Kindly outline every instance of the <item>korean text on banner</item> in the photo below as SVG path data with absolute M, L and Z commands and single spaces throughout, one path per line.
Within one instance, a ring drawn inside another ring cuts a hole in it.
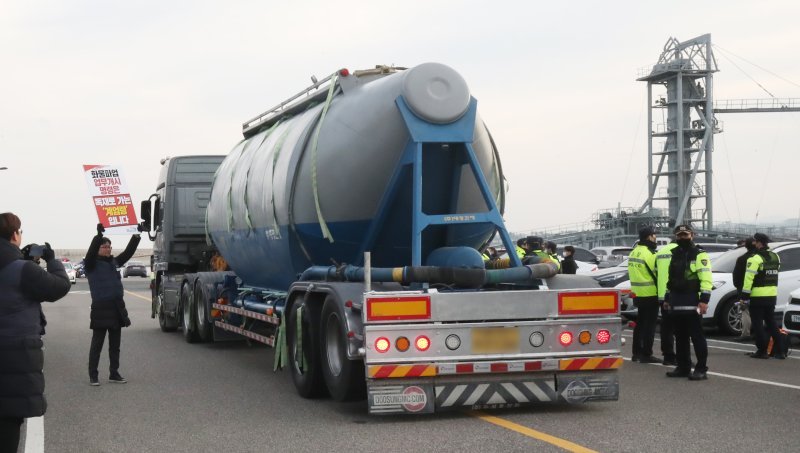
M 83 165 L 85 176 L 94 207 L 95 206 L 99 221 L 106 229 L 106 234 L 130 234 L 137 233 L 137 219 L 131 197 L 123 176 L 122 170 L 118 167 L 110 165 Z

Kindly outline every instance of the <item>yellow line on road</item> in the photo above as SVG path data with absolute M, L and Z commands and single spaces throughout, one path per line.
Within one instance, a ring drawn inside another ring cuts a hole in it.
M 571 452 L 590 453 L 597 453 L 596 451 L 557 437 L 526 427 L 498 417 L 489 415 L 479 411 L 472 411 L 467 414 L 496 425 L 551 444 Z
M 147 301 L 151 301 L 151 298 L 145 297 L 127 290 L 124 291 L 124 292 L 130 295 Z

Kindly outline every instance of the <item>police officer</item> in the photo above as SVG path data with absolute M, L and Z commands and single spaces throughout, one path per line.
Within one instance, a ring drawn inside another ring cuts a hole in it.
M 756 252 L 748 259 L 742 289 L 742 302 L 750 305 L 750 313 L 752 322 L 751 329 L 755 335 L 756 351 L 749 356 L 753 358 L 764 359 L 769 358 L 767 351 L 768 340 L 764 327 L 765 322 L 776 348 L 780 343 L 780 333 L 775 323 L 774 314 L 777 296 L 778 275 L 780 268 L 780 261 L 778 255 L 768 249 L 769 237 L 762 233 L 756 233 L 753 237 Z M 780 359 L 785 359 L 785 354 L 781 351 L 776 353 L 774 357 Z
M 525 257 L 525 256 L 528 252 L 527 243 L 526 238 L 521 238 L 516 241 L 516 243 L 515 252 L 520 260 Z
M 711 263 L 707 253 L 692 242 L 693 231 L 690 225 L 679 225 L 673 230 L 676 236 L 675 247 L 670 248 L 669 257 L 661 258 L 663 253 L 659 253 L 658 294 L 659 300 L 664 300 L 664 305 L 672 319 L 675 332 L 677 368 L 666 373 L 668 377 L 687 377 L 693 381 L 707 379 L 707 362 L 708 350 L 701 323 L 702 314 L 706 313 L 712 287 Z M 697 362 L 693 373 L 691 367 L 690 338 L 694 348 Z M 661 268 L 667 269 L 662 275 Z
M 545 244 L 545 251 L 551 260 L 556 263 L 559 273 L 562 273 L 561 266 L 561 262 L 559 259 L 557 252 L 557 244 L 552 241 L 546 241 Z
M 633 351 L 632 360 L 642 363 L 663 363 L 652 356 L 652 350 L 659 307 L 657 285 L 657 278 L 655 273 L 656 265 L 656 233 L 654 228 L 647 226 L 639 230 L 639 241 L 630 254 L 628 260 L 628 271 L 631 289 L 635 296 L 635 300 L 638 312 L 637 319 L 633 334 Z
M 739 247 L 744 247 L 747 251 L 737 259 L 732 274 L 732 282 L 737 291 L 739 299 L 739 306 L 742 330 L 741 335 L 733 340 L 738 342 L 751 341 L 753 338 L 751 332 L 751 319 L 748 304 L 742 302 L 742 292 L 748 259 L 756 252 L 753 237 L 749 237 L 740 241 Z
M 527 236 L 526 241 L 528 250 L 526 256 L 527 257 L 533 256 L 537 256 L 541 258 L 545 258 L 550 259 L 550 255 L 543 250 L 544 241 L 541 237 L 535 236 Z
M 491 261 L 492 261 L 498 258 L 498 254 L 496 248 L 492 246 L 487 246 L 484 251 L 482 255 L 482 260 L 483 258 L 484 263 Z
M 667 311 L 668 305 L 665 307 L 665 297 L 663 292 L 659 292 L 658 297 L 659 307 L 661 316 L 660 331 L 661 348 L 664 365 L 674 366 L 678 366 L 675 353 L 675 343 L 673 323 L 672 318 Z M 656 274 L 666 279 L 673 249 L 679 245 L 674 241 L 658 250 L 656 257 Z M 659 279 L 657 286 L 663 285 Z

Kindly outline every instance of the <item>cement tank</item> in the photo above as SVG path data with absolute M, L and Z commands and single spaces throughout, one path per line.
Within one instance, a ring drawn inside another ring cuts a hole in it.
M 398 108 L 399 97 L 420 121 L 434 125 L 452 124 L 466 113 L 472 102 L 467 85 L 459 74 L 443 64 L 426 63 L 407 70 L 387 68 L 349 73 L 343 70 L 333 80 L 331 90 L 302 105 L 276 113 L 232 149 L 216 173 L 207 213 L 207 232 L 224 258 L 247 285 L 285 290 L 308 266 L 336 263 L 362 264 L 362 249 L 372 251 L 372 266 L 393 267 L 411 264 L 412 224 L 412 175 L 396 171 L 410 139 L 409 129 Z M 484 212 L 488 210 L 464 157 L 448 143 L 426 143 L 422 148 L 422 210 L 427 214 Z M 438 247 L 453 246 L 481 247 L 496 230 L 489 224 L 457 224 L 428 227 L 422 237 L 423 257 Z M 502 172 L 496 149 L 479 115 L 475 115 L 472 149 L 500 212 L 503 208 L 504 192 Z M 392 180 L 398 189 L 390 203 L 382 202 Z M 385 212 L 374 234 L 368 234 L 378 212 Z

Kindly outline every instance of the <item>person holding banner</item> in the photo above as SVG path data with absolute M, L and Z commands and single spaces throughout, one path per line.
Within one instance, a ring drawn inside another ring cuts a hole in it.
M 46 323 L 40 302 L 56 302 L 69 292 L 71 285 L 61 261 L 56 259 L 54 252 L 47 242 L 38 253 L 47 264 L 47 271 L 32 261 L 24 259 L 19 247 L 22 242 L 21 220 L 13 212 L 0 213 L 0 383 L 0 452 L 17 452 L 20 436 L 20 429 L 25 418 L 42 416 L 46 412 L 47 404 L 44 394 L 45 381 L 43 371 L 44 358 L 42 337 Z
M 117 256 L 112 255 L 111 240 L 103 236 L 105 229 L 102 223 L 97 224 L 97 234 L 92 240 L 84 260 L 84 265 L 92 299 L 90 319 L 90 327 L 93 332 L 89 356 L 89 370 L 90 385 L 99 386 L 98 365 L 106 334 L 109 339 L 109 383 L 124 383 L 128 381 L 119 374 L 121 328 L 130 326 L 131 324 L 123 297 L 124 292 L 118 268 L 126 263 L 134 254 L 140 241 L 140 234 L 134 234 L 123 252 Z

